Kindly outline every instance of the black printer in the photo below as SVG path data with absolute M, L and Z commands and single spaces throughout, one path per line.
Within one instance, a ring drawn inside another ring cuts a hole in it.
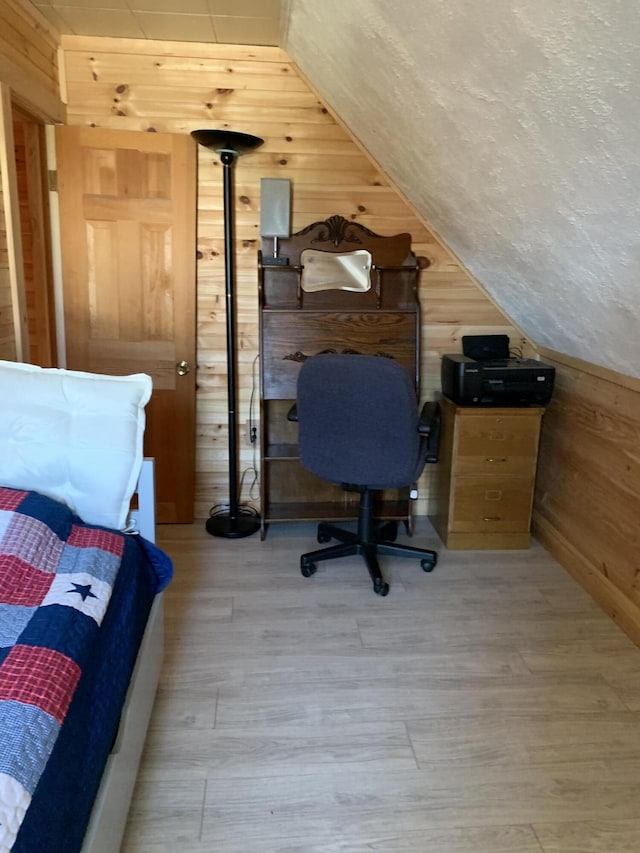
M 533 359 L 510 357 L 507 336 L 464 336 L 463 341 L 463 353 L 446 354 L 442 356 L 441 377 L 443 394 L 455 402 L 462 405 L 508 406 L 513 405 L 546 405 L 551 398 L 555 377 L 555 368 Z

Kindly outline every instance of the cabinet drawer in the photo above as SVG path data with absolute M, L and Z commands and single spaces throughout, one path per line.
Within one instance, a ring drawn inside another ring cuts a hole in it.
M 458 419 L 456 457 L 467 457 L 500 459 L 513 457 L 523 459 L 535 459 L 537 455 L 540 415 L 536 414 L 528 415 L 489 414 L 485 413 L 478 415 L 465 414 Z
M 515 532 L 529 531 L 533 483 L 532 477 L 516 477 L 504 478 L 488 476 L 457 477 L 452 485 L 450 527 L 453 532 Z
M 320 314 L 298 311 L 285 311 L 263 310 L 262 315 L 262 369 L 264 397 L 274 399 L 295 399 L 297 378 L 301 364 L 309 357 L 323 351 L 354 352 L 371 355 L 384 354 L 392 356 L 414 376 L 416 372 L 416 313 L 393 312 L 352 314 L 346 313 Z
M 532 477 L 535 473 L 536 463 L 536 455 L 526 456 L 509 455 L 503 452 L 489 453 L 476 456 L 459 455 L 455 461 L 455 475 L 463 475 L 488 474 L 486 475 Z

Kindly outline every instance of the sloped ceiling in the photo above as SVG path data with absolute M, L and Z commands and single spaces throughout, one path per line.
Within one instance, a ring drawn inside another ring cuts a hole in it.
M 465 266 L 535 343 L 634 376 L 640 376 L 640 19 L 636 4 L 626 0 L 494 0 L 490 4 L 467 0 L 415 0 L 362 2 L 290 0 L 288 29 L 282 44 L 308 79 Z

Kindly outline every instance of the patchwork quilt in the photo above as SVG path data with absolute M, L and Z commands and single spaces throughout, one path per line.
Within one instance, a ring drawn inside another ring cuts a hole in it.
M 35 493 L 0 488 L 0 852 L 10 851 L 63 724 L 84 668 L 91 666 L 91 654 L 109 601 L 125 548 L 125 534 L 84 524 L 65 506 Z

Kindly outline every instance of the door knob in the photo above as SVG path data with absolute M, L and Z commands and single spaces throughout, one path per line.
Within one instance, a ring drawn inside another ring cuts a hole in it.
M 179 376 L 183 376 L 189 373 L 190 369 L 190 365 L 187 361 L 181 360 L 176 365 L 176 371 Z

